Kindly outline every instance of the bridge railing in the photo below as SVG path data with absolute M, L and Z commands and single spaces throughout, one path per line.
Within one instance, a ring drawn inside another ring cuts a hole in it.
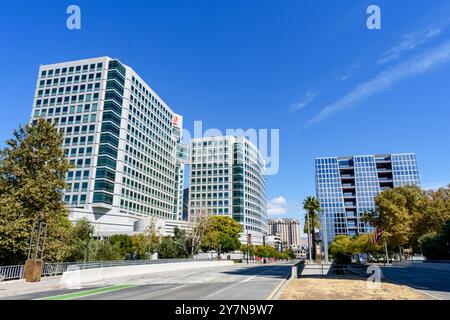
M 0 281 L 7 280 L 12 280 L 19 279 L 23 278 L 24 265 L 13 265 L 11 266 L 0 266 Z
M 81 270 L 85 269 L 102 268 L 121 266 L 144 265 L 154 264 L 175 263 L 185 262 L 206 261 L 211 259 L 191 259 L 188 258 L 184 259 L 166 259 L 144 260 L 123 260 L 103 261 L 89 262 L 85 263 L 81 262 L 72 262 L 50 263 L 44 263 L 41 275 L 42 277 L 60 275 L 67 271 L 69 266 L 77 266 Z M 15 265 L 13 266 L 0 266 L 0 281 L 22 279 L 24 276 L 24 265 Z
M 300 275 L 303 276 L 332 276 L 330 275 L 337 276 L 341 276 L 345 277 L 350 276 L 366 276 L 366 270 L 367 266 L 358 264 L 334 264 L 336 263 L 328 264 L 315 264 L 307 263 L 302 265 L 301 266 L 301 270 Z

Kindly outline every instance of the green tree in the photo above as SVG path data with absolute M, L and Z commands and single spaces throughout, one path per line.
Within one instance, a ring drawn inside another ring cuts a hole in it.
M 443 225 L 441 233 L 443 234 L 443 237 L 449 247 L 450 245 L 450 219 L 448 219 L 444 225 Z
M 81 261 L 85 259 L 87 251 L 87 247 L 92 236 L 94 232 L 94 228 L 91 224 L 87 218 L 82 218 L 76 222 L 73 228 L 72 233 L 73 249 L 72 253 L 68 259 L 70 261 Z
M 173 238 L 169 236 L 167 236 L 162 238 L 161 242 L 158 249 L 158 257 L 162 259 L 177 258 L 178 258 L 179 251 Z
M 186 258 L 190 256 L 193 251 L 192 248 L 192 237 L 186 231 L 178 228 L 179 227 L 175 227 L 174 232 L 174 236 L 173 238 L 178 251 L 178 257 L 182 258 Z
M 430 209 L 430 207 L 434 202 L 431 197 L 417 186 L 404 186 L 406 187 L 395 188 L 396 191 L 403 195 L 406 200 L 406 207 L 410 220 L 411 233 L 409 235 L 408 240 L 406 245 L 417 251 L 419 248 L 419 240 L 421 236 L 427 233 L 440 230 L 445 220 L 438 221 L 439 212 Z
M 352 240 L 350 236 L 344 235 L 339 235 L 334 238 L 334 239 L 330 246 L 329 252 L 335 262 L 339 264 L 347 264 L 351 262 L 352 247 Z
M 251 258 L 252 257 L 255 256 L 256 252 L 255 249 L 255 245 L 251 244 L 248 246 L 248 250 Z M 240 249 L 240 250 L 243 254 L 245 260 L 247 257 L 247 245 L 245 244 L 241 244 Z
M 283 252 L 285 255 L 285 259 L 295 259 L 296 257 L 292 249 L 290 248 L 289 248 Z
M 110 237 L 109 236 L 109 240 L 112 245 L 118 247 L 120 251 L 120 255 L 124 258 L 128 258 L 133 255 L 133 251 L 132 240 L 130 236 L 125 234 L 117 234 Z
M 286 250 L 282 253 L 277 251 L 274 247 L 266 245 L 267 246 L 256 246 L 255 249 L 255 254 L 257 257 L 266 258 L 287 258 L 289 254 L 288 250 Z
M 384 231 L 383 237 L 391 248 L 395 248 L 406 245 L 417 251 L 419 248 L 419 239 L 425 234 L 433 232 L 439 232 L 446 220 L 450 218 L 450 192 L 449 188 L 442 188 L 436 191 L 429 191 L 425 192 L 416 186 L 404 186 L 385 190 L 377 195 L 375 199 L 376 209 L 365 216 L 365 221 L 370 223 L 373 226 L 380 226 Z
M 382 246 L 381 246 L 377 244 L 373 244 L 372 241 L 374 234 L 375 233 L 371 233 L 369 234 L 363 234 L 353 237 L 350 243 L 350 252 L 353 254 L 362 254 L 377 255 L 381 253 L 382 253 Z
M 411 226 L 412 218 L 410 213 L 408 210 L 408 201 L 411 200 L 411 196 L 407 200 L 407 198 L 401 189 L 411 187 L 399 187 L 401 188 L 387 189 L 378 194 L 375 200 L 377 214 L 376 221 L 383 230 L 384 231 L 383 236 L 386 240 L 388 245 L 391 247 L 399 247 L 408 243 L 412 230 Z
M 352 237 L 345 235 L 340 235 L 336 236 L 330 246 L 329 251 L 334 261 L 339 264 L 347 264 L 351 262 L 351 258 L 352 254 L 367 254 L 373 256 L 378 256 L 382 251 L 382 247 L 377 244 L 372 244 L 371 239 L 373 238 L 373 234 L 363 234 Z
M 420 247 L 424 256 L 429 260 L 443 260 L 448 259 L 448 247 L 444 238 L 442 234 L 434 232 L 423 235 L 419 241 Z
M 6 147 L 0 151 L 0 264 L 16 264 L 23 263 L 27 256 L 28 244 L 32 225 L 43 213 L 48 226 L 44 261 L 63 261 L 73 252 L 72 243 L 70 239 L 72 226 L 68 218 L 68 212 L 62 199 L 63 195 L 62 191 L 66 187 L 65 178 L 67 172 L 71 167 L 71 163 L 65 158 L 62 146 L 63 137 L 52 124 L 42 119 L 38 119 L 37 124 L 33 125 L 20 126 L 13 134 L 13 138 L 6 142 Z
M 239 233 L 241 232 L 241 228 L 240 224 L 233 219 L 227 216 L 210 216 L 208 223 L 202 243 L 202 248 L 205 250 L 209 250 L 214 249 L 219 253 L 224 252 L 228 252 L 240 249 L 241 245 L 239 238 Z
M 105 261 L 118 260 L 122 260 L 123 258 L 120 247 L 118 243 L 113 244 L 107 239 L 99 240 L 91 241 L 91 245 L 90 249 L 91 255 L 91 259 L 89 260 L 96 261 Z
M 432 260 L 446 260 L 450 259 L 450 219 L 442 226 L 440 233 L 432 232 L 424 235 L 420 238 L 419 243 L 423 254 L 427 259 Z
M 132 244 L 132 253 L 134 258 L 139 259 L 148 259 L 150 256 L 150 248 L 149 244 L 148 239 L 144 234 L 140 233 L 140 234 L 133 235 L 131 238 Z
M 423 204 L 421 212 L 413 217 L 412 225 L 413 231 L 410 241 L 414 249 L 416 249 L 420 237 L 425 234 L 435 232 L 441 232 L 441 229 L 450 218 L 450 184 L 449 186 L 435 190 L 425 191 L 423 197 Z
M 306 210 L 304 232 L 308 234 L 311 233 L 311 237 L 312 241 L 311 245 L 312 247 L 312 259 L 316 259 L 316 242 L 315 229 L 320 229 L 320 218 L 319 214 L 320 206 L 319 202 L 316 198 L 312 196 L 305 197 L 303 204 L 303 209 Z M 307 228 L 309 224 L 309 229 Z

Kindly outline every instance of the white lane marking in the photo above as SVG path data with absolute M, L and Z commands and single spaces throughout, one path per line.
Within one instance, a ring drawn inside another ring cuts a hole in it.
M 260 273 L 254 275 L 248 278 L 233 284 L 208 295 L 201 297 L 200 300 L 208 299 L 208 298 L 223 292 L 239 285 L 250 281 L 255 278 L 255 277 L 266 273 L 272 270 L 280 267 L 281 266 L 277 266 Z

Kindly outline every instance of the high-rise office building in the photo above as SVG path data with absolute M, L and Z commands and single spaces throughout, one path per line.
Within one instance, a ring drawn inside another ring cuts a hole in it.
M 184 165 L 187 155 L 187 148 L 181 144 L 182 117 L 173 112 L 170 108 L 139 76 L 134 70 L 115 59 L 107 57 L 95 58 L 40 66 L 31 118 L 32 122 L 40 117 L 45 118 L 55 124 L 65 137 L 64 146 L 65 154 L 75 166 L 68 173 L 64 200 L 69 207 L 71 221 L 86 217 L 95 224 L 97 233 L 133 232 L 137 229 L 142 221 L 151 216 L 166 220 L 181 220 Z
M 187 221 L 189 218 L 189 214 L 188 216 L 189 210 L 189 187 L 185 187 L 183 191 L 183 202 L 182 219 L 183 221 Z
M 240 239 L 242 243 L 247 243 L 247 235 L 249 235 L 253 244 L 262 244 L 264 236 L 267 232 L 265 165 L 263 158 L 255 145 L 245 138 L 241 137 L 226 136 L 224 137 L 209 137 L 193 139 L 191 146 L 191 157 L 189 201 L 189 215 L 201 215 L 206 214 L 230 216 L 240 223 L 243 229 Z
M 373 155 L 341 157 L 331 157 L 319 158 L 315 159 L 316 181 L 316 192 L 321 208 L 321 239 L 326 226 L 327 233 L 327 240 L 330 244 L 336 235 L 356 235 L 370 232 L 374 229 L 362 221 L 362 216 L 375 208 L 374 200 L 377 194 L 387 188 L 409 185 L 420 185 L 418 169 L 415 154 L 385 154 L 381 155 Z
M 280 237 L 281 241 L 282 248 L 295 247 L 300 247 L 301 245 L 300 223 L 297 219 L 283 218 L 279 218 L 275 219 L 268 219 L 268 236 L 276 236 Z
M 176 154 L 175 177 L 175 199 L 174 212 L 177 220 L 187 220 L 183 218 L 184 194 L 184 183 L 185 167 L 189 162 L 190 146 L 183 143 L 182 128 L 182 124 L 183 118 L 179 115 L 175 115 L 172 122 L 173 126 L 173 133 L 176 138 Z

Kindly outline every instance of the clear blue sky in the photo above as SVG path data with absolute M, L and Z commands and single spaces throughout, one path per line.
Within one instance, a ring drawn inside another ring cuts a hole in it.
M 106 55 L 117 58 L 135 69 L 150 86 L 177 112 L 184 115 L 184 126 L 191 129 L 194 120 L 202 120 L 204 127 L 220 128 L 280 128 L 280 172 L 267 178 L 269 199 L 277 199 L 271 207 L 271 212 L 278 212 L 281 216 L 300 217 L 299 205 L 305 196 L 315 194 L 314 177 L 314 158 L 319 156 L 407 152 L 416 152 L 423 186 L 428 188 L 450 183 L 450 25 L 449 20 L 450 2 L 442 0 L 424 1 L 377 0 L 315 1 L 210 0 L 206 1 L 10 1 L 2 3 L 0 14 L 1 63 L 3 72 L 0 81 L 1 114 L 0 121 L 0 141 L 5 141 L 19 124 L 29 122 L 38 65 Z M 71 4 L 80 5 L 82 15 L 82 30 L 70 32 L 65 26 L 67 6 Z M 370 31 L 366 28 L 366 7 L 374 3 L 382 8 L 382 30 Z

